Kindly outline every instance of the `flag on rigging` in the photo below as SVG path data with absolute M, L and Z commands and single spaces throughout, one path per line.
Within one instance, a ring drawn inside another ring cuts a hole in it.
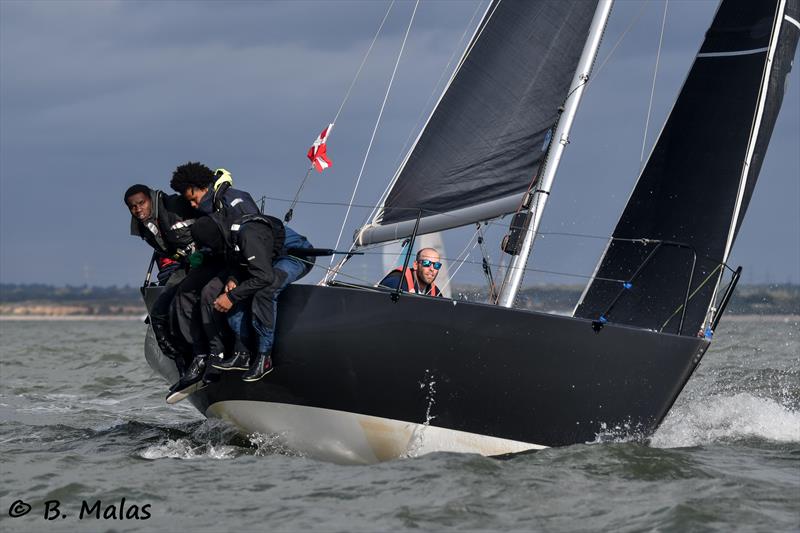
M 308 151 L 307 156 L 316 170 L 321 172 L 333 164 L 327 156 L 326 142 L 329 134 L 334 124 L 329 124 L 329 126 L 323 130 Z

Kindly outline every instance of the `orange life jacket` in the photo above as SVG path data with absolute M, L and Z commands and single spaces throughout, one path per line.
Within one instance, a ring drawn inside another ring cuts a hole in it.
M 405 279 L 407 286 L 407 292 L 412 293 L 417 293 L 414 277 L 412 273 L 414 269 L 408 268 L 405 271 Z M 435 283 L 431 283 L 430 288 L 430 292 L 426 294 L 436 297 L 440 295 L 441 291 L 436 287 Z M 402 267 L 398 267 L 394 269 L 393 268 L 393 272 L 400 272 L 403 270 Z

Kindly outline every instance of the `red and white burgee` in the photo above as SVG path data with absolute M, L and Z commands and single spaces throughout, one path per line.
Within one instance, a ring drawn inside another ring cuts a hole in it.
M 327 151 L 326 144 L 327 138 L 331 131 L 334 124 L 330 123 L 328 127 L 323 130 L 308 151 L 307 156 L 316 170 L 321 172 L 333 164 L 327 156 Z

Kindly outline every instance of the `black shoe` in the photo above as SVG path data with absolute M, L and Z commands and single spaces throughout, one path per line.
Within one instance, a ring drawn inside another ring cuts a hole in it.
M 225 359 L 224 355 L 224 351 L 219 353 L 215 354 L 214 353 L 210 354 L 207 361 L 210 365 L 211 366 L 216 367 Z
M 187 388 L 201 380 L 204 374 L 206 363 L 206 355 L 195 356 L 188 368 L 181 374 L 180 378 L 177 382 L 170 386 L 168 396 L 167 394 L 168 403 L 175 403 L 169 401 L 169 398 L 176 392 Z
M 183 383 L 181 379 L 178 380 L 169 387 L 169 392 L 168 396 L 172 393 L 181 388 L 182 383 Z
M 203 383 L 207 385 L 213 383 L 220 381 L 221 377 L 221 371 L 211 365 L 207 365 L 204 373 L 202 377 Z
M 166 402 L 169 404 L 175 404 L 183 400 L 193 393 L 207 386 L 207 385 L 202 378 L 198 378 L 197 380 L 191 383 L 185 383 L 182 381 L 178 383 L 178 387 L 175 391 L 170 391 L 166 398 Z
M 243 381 L 248 382 L 254 382 L 261 379 L 273 370 L 271 355 L 267 353 L 259 353 L 252 362 L 247 372 L 242 377 Z
M 179 378 L 182 378 L 185 374 L 187 369 L 185 360 L 183 356 L 179 356 L 174 359 L 175 366 L 178 372 Z
M 247 352 L 235 352 L 232 356 L 224 358 L 222 361 L 214 361 L 212 364 L 213 368 L 224 371 L 239 370 L 249 370 L 250 354 Z
M 185 381 L 186 383 L 195 382 L 203 376 L 206 366 L 207 355 L 196 355 L 183 375 L 180 381 Z

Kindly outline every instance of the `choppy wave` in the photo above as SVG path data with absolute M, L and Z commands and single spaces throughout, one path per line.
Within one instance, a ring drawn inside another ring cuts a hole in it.
M 167 458 L 190 459 L 231 459 L 241 454 L 237 447 L 229 445 L 216 445 L 208 443 L 198 444 L 193 440 L 186 438 L 174 440 L 168 439 L 164 444 L 152 445 L 139 452 L 139 456 L 145 459 L 151 460 Z
M 800 412 L 791 409 L 772 399 L 757 397 L 745 392 L 730 396 L 724 395 L 705 398 L 696 402 L 677 407 L 669 414 L 651 440 L 651 445 L 660 448 L 684 447 L 701 445 L 719 441 L 752 438 L 758 438 L 778 442 L 800 442 Z

